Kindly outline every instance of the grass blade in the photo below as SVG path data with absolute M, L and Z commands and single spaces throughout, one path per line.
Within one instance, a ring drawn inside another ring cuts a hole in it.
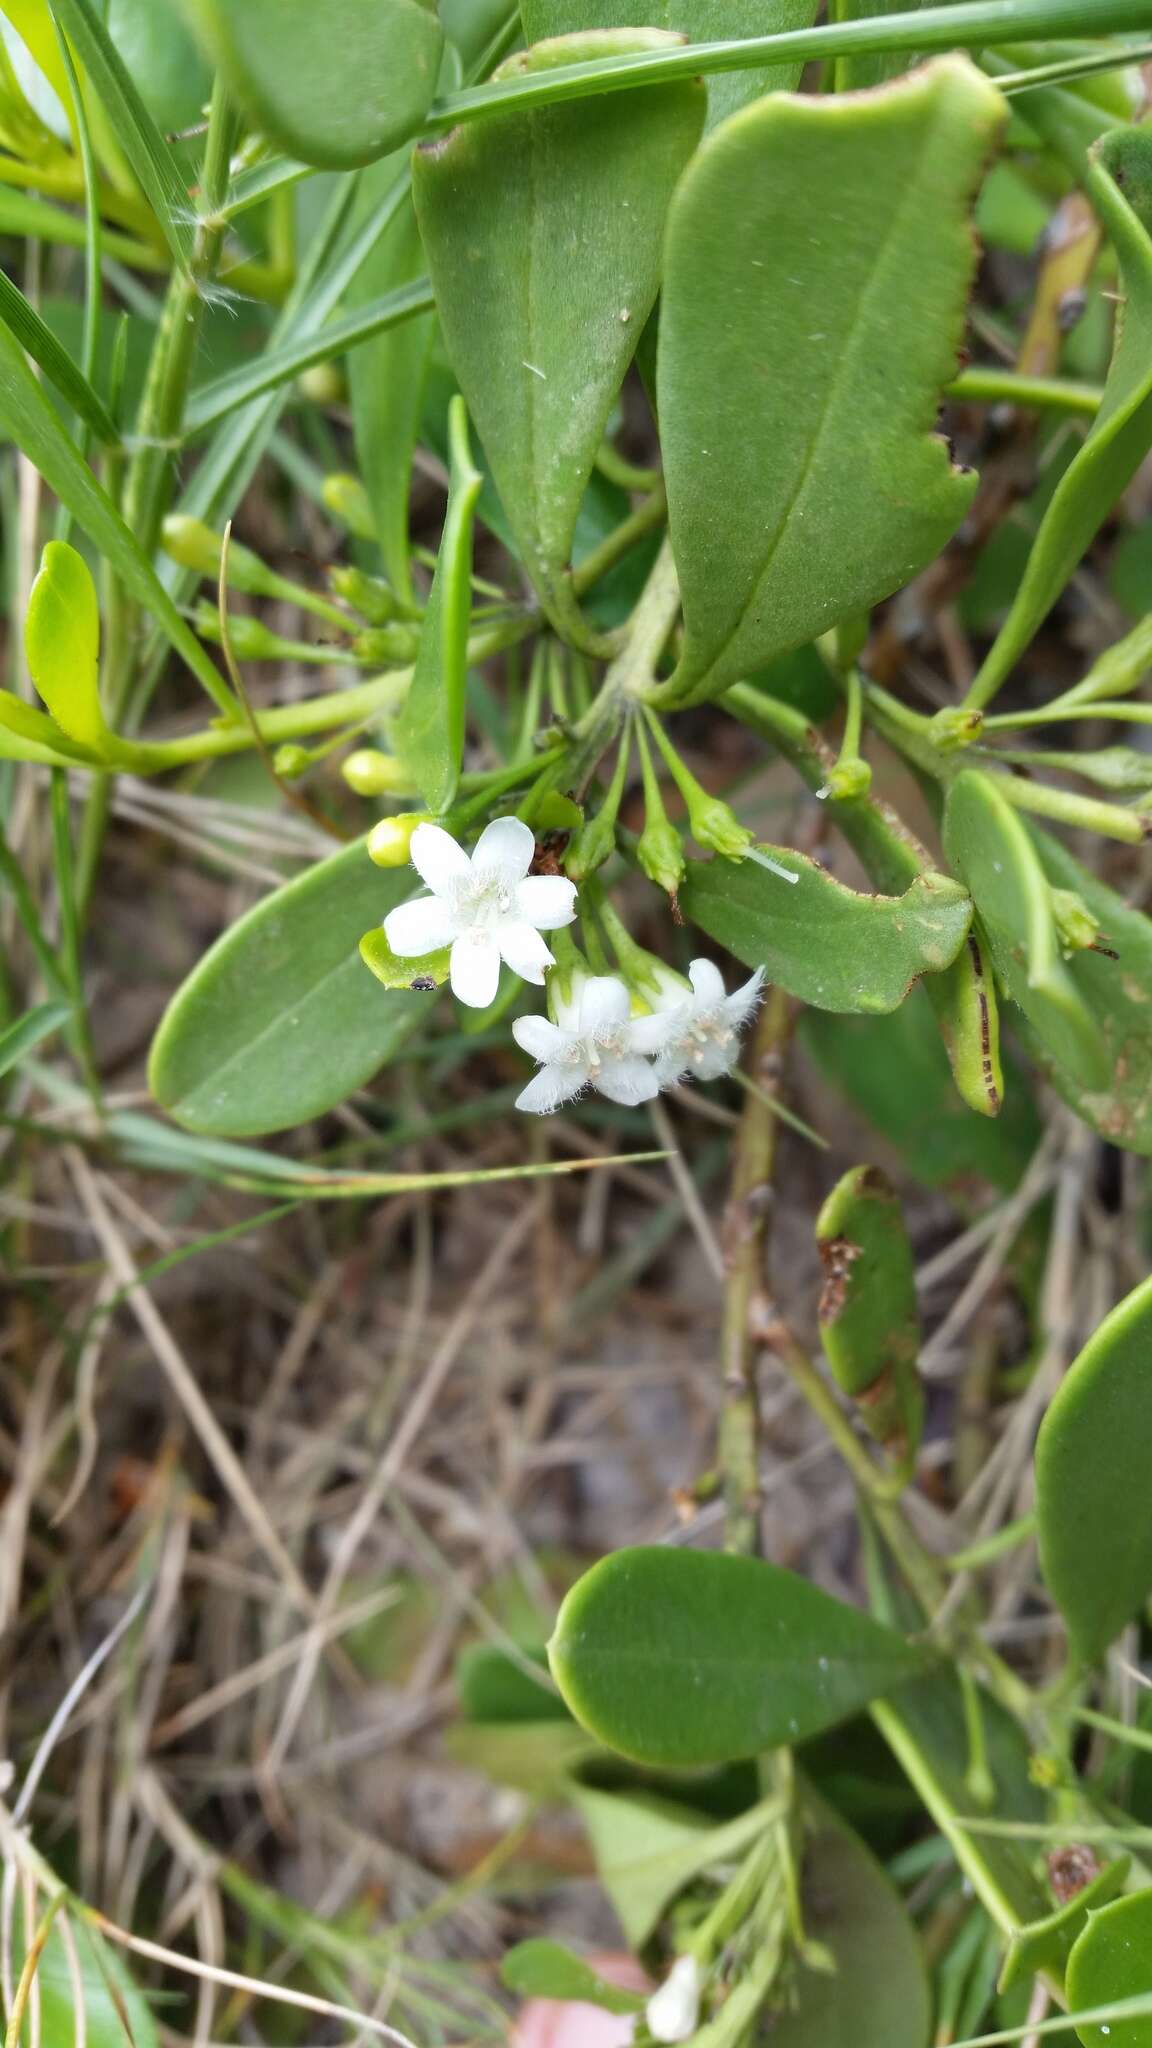
M 0 1077 L 17 1066 L 35 1046 L 58 1030 L 72 1015 L 71 1004 L 57 1001 L 42 1004 L 34 1008 L 0 1033 Z
M 104 443 L 111 445 L 118 440 L 117 430 L 101 399 L 61 343 L 9 277 L 0 270 L 0 318 L 23 348 L 31 355 L 62 397 Z

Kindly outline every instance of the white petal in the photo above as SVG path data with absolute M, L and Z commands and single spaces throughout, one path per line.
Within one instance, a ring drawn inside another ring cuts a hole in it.
M 660 1054 L 676 1042 L 686 1026 L 690 1013 L 689 1004 L 683 1003 L 674 1010 L 664 1010 L 633 1018 L 629 1027 L 628 1042 L 631 1050 L 649 1056 Z
M 584 983 L 580 995 L 580 1029 L 582 1033 L 590 1033 L 598 1028 L 615 1026 L 628 1021 L 631 1009 L 631 1000 L 626 986 L 616 977 L 589 977 Z
M 512 971 L 527 981 L 539 985 L 543 985 L 545 968 L 554 964 L 554 958 L 544 940 L 531 924 L 506 920 L 495 926 L 494 933 L 501 956 Z
M 700 1002 L 710 1007 L 725 999 L 725 985 L 720 971 L 711 960 L 701 957 L 691 962 L 688 971 L 693 989 Z
M 693 1078 L 705 1082 L 715 1080 L 728 1073 L 735 1063 L 739 1052 L 738 1040 L 733 1036 L 726 1045 L 715 1041 L 705 1047 L 698 1056 L 685 1063 L 688 1070 Z
M 470 873 L 469 857 L 447 831 L 433 824 L 421 823 L 413 832 L 409 849 L 411 861 L 427 886 L 437 894 L 449 892 L 454 881 L 467 879 Z
M 760 1001 L 764 980 L 764 969 L 758 969 L 748 982 L 724 999 L 724 1013 L 728 1023 L 734 1029 L 740 1030 L 754 1012 Z
M 511 1028 L 516 1043 L 532 1057 L 543 1064 L 559 1059 L 571 1043 L 571 1037 L 546 1018 L 534 1015 L 515 1019 Z
M 526 824 L 511 815 L 493 820 L 482 833 L 472 853 L 472 869 L 474 873 L 494 873 L 509 886 L 519 883 L 528 873 L 534 854 L 535 846 L 534 835 Z
M 582 1068 L 563 1069 L 547 1066 L 539 1071 L 516 1098 L 515 1106 L 524 1111 L 549 1114 L 562 1103 L 578 1095 L 586 1084 L 587 1076 Z
M 614 1102 L 628 1106 L 633 1106 L 654 1098 L 660 1091 L 660 1083 L 651 1065 L 641 1057 L 625 1057 L 603 1062 L 596 1074 L 594 1084 L 598 1092 Z
M 692 1956 L 683 1955 L 676 1960 L 667 1979 L 647 2003 L 645 2014 L 648 2029 L 655 2041 L 662 2043 L 685 2043 L 697 2032 L 702 1988 L 700 1966 Z
M 453 994 L 466 1006 L 485 1010 L 495 999 L 499 983 L 500 955 L 493 933 L 475 928 L 456 940 L 452 947 L 450 967 L 450 978 Z
M 386 940 L 393 953 L 402 958 L 418 957 L 441 949 L 452 944 L 458 929 L 455 916 L 436 896 L 428 895 L 400 904 L 388 914 L 383 923 Z
M 513 914 L 539 930 L 550 930 L 560 928 L 572 922 L 576 914 L 576 888 L 572 882 L 562 877 L 544 876 L 531 876 L 519 883 L 515 892 Z

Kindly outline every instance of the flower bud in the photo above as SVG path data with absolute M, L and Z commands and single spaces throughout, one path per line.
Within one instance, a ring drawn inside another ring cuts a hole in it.
M 564 863 L 566 873 L 576 882 L 581 882 L 603 865 L 615 849 L 615 819 L 602 809 L 595 817 L 588 819 L 574 836 L 568 848 Z
M 699 799 L 689 804 L 688 817 L 690 831 L 699 845 L 730 860 L 739 860 L 753 840 L 753 833 L 741 824 L 729 806 L 720 799 L 709 796 L 702 791 Z
M 358 537 L 371 540 L 376 538 L 375 520 L 368 494 L 359 478 L 351 474 L 336 473 L 326 477 L 321 487 L 321 498 L 327 510 Z
M 329 569 L 328 579 L 333 592 L 361 615 L 371 626 L 383 625 L 399 616 L 403 608 L 390 585 L 381 578 L 370 575 L 354 566 L 344 565 Z
M 1050 891 L 1051 904 L 1061 946 L 1066 955 L 1082 950 L 1092 949 L 1101 936 L 1101 926 L 1078 892 L 1053 887 Z
M 665 2043 L 681 2043 L 689 2041 L 698 2029 L 702 1983 L 702 1972 L 696 1958 L 690 1955 L 682 1955 L 675 1962 L 666 1980 L 647 2002 L 645 2013 L 647 2027 L 654 2041 Z
M 296 743 L 284 743 L 275 750 L 273 757 L 273 769 L 276 775 L 284 780 L 294 780 L 301 776 L 312 763 L 313 755 L 308 749 Z
M 636 848 L 638 861 L 646 875 L 671 896 L 675 897 L 685 874 L 685 863 L 680 835 L 664 814 L 647 817 Z
M 242 613 L 229 614 L 227 623 L 229 644 L 237 660 L 272 660 L 284 657 L 288 644 L 257 619 Z M 201 637 L 219 644 L 222 640 L 220 618 L 215 606 L 205 601 L 198 605 L 195 616 L 195 627 Z
M 840 801 L 866 795 L 871 787 L 872 771 L 868 763 L 858 756 L 851 759 L 838 762 L 829 773 L 827 781 L 819 795 L 834 801 Z
M 387 868 L 403 866 L 409 861 L 412 836 L 419 825 L 431 820 L 428 812 L 412 812 L 381 820 L 368 837 L 367 850 L 370 858 L 376 865 Z
M 173 514 L 165 518 L 162 535 L 164 551 L 177 563 L 215 581 L 219 578 L 223 549 L 223 537 L 203 522 L 185 515 Z M 231 540 L 228 547 L 227 576 L 228 586 L 252 595 L 274 594 L 280 580 L 254 552 Z
M 314 365 L 302 372 L 297 381 L 301 395 L 314 404 L 325 406 L 340 403 L 346 396 L 346 384 L 343 374 L 336 363 L 328 362 Z
M 354 653 L 367 661 L 389 664 L 403 664 L 413 660 L 419 644 L 419 633 L 416 628 L 397 620 L 381 626 L 368 628 L 355 635 L 352 644 Z
M 358 748 L 341 763 L 341 774 L 348 785 L 357 795 L 368 797 L 386 794 L 407 794 L 413 790 L 413 778 L 399 758 L 374 748 Z
M 939 751 L 948 753 L 961 750 L 978 740 L 983 729 L 984 715 L 982 711 L 957 707 L 948 707 L 937 712 L 929 722 L 928 735 L 930 743 Z

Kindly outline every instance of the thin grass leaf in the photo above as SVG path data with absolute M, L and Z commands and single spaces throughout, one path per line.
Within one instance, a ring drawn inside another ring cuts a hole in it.
M 191 398 L 185 413 L 186 436 L 193 437 L 248 402 L 290 383 L 306 369 L 340 355 L 394 326 L 434 309 L 433 289 L 426 279 L 419 280 L 375 299 L 362 308 L 278 348 L 264 351 L 259 358 L 202 386 Z
M 314 167 L 289 158 L 274 157 L 240 172 L 234 180 L 228 197 L 221 211 L 225 218 L 232 220 L 275 193 L 289 189 L 302 180 L 316 175 Z
M 172 153 L 140 97 L 132 79 L 89 0 L 50 0 L 53 16 L 68 37 L 107 114 L 116 139 L 151 205 L 179 269 L 190 276 L 194 235 L 188 222 L 189 196 Z
M 81 218 L 37 196 L 0 187 L 0 233 L 18 238 L 30 237 L 72 248 L 85 249 L 87 236 L 86 224 Z M 167 257 L 159 247 L 152 247 L 125 234 L 106 230 L 102 236 L 104 256 L 137 269 L 166 273 L 169 267 Z
M 49 1002 L 35 1007 L 0 1033 L 0 1077 L 20 1064 L 28 1052 L 68 1021 L 72 1013 L 70 1004 L 62 1002 Z
M 61 396 L 87 424 L 102 442 L 112 445 L 119 439 L 117 429 L 101 399 L 61 343 L 9 277 L 0 270 L 0 318 L 23 348 L 32 356 Z

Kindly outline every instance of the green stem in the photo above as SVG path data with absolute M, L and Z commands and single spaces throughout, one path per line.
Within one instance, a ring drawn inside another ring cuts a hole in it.
M 1147 814 L 1073 792 L 1012 775 L 995 774 L 992 778 L 1001 794 L 1016 808 L 1129 844 L 1140 844 L 1148 837 L 1149 823 Z
M 968 368 L 945 387 L 945 395 L 956 400 L 1020 405 L 1093 417 L 1099 410 L 1103 396 L 1103 388 L 1068 379 L 1025 376 L 1009 369 L 981 365 Z
M 51 776 L 51 814 L 60 922 L 61 963 L 73 1014 L 73 1035 L 74 1047 L 85 1083 L 98 1115 L 102 1114 L 101 1094 L 84 992 L 81 953 L 81 931 L 73 859 L 67 770 L 53 770 Z

